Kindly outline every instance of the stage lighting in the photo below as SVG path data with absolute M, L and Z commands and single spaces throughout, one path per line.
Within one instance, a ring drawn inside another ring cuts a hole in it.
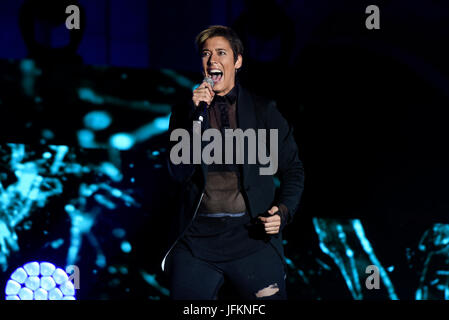
M 131 244 L 127 241 L 123 241 L 121 244 L 121 249 L 124 253 L 128 253 L 131 252 L 132 248 Z
M 6 285 L 5 292 L 6 296 L 6 300 L 75 300 L 75 289 L 73 284 L 69 279 L 68 275 L 62 268 L 57 268 L 52 264 L 48 262 L 30 262 L 21 267 L 17 268 L 12 274 Z
M 134 138 L 131 134 L 125 133 L 116 133 L 110 138 L 110 142 L 111 146 L 119 150 L 128 150 L 132 148 L 135 143 L 135 139 Z
M 99 131 L 103 130 L 107 128 L 111 125 L 112 121 L 112 118 L 108 112 L 97 110 L 96 111 L 92 111 L 85 115 L 84 119 L 83 120 L 86 127 L 94 131 Z

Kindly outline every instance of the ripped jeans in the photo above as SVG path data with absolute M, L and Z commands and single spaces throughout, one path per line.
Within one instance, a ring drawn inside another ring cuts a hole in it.
M 174 300 L 216 300 L 220 289 L 225 280 L 230 282 L 239 298 L 245 300 L 283 300 L 287 299 L 285 280 L 286 276 L 283 263 L 280 257 L 272 246 L 268 245 L 264 248 L 246 257 L 224 262 L 210 262 L 194 257 L 186 246 L 179 242 L 170 253 L 168 257 L 166 269 L 170 284 L 170 298 Z

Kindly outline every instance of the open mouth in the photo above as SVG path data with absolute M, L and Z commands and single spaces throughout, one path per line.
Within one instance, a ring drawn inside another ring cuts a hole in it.
M 219 82 L 222 79 L 223 73 L 221 70 L 215 69 L 211 69 L 213 70 L 209 70 L 208 72 L 214 82 L 215 83 Z

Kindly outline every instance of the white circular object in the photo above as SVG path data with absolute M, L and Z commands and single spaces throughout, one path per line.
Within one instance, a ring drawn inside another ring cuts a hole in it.
M 7 283 L 5 291 L 7 295 L 14 295 L 18 294 L 18 293 L 21 288 L 21 284 L 13 280 L 9 280 Z
M 21 284 L 25 283 L 25 279 L 26 280 L 28 276 L 26 272 L 23 268 L 17 268 L 14 273 L 11 275 L 11 279 L 15 280 L 16 281 Z
M 62 292 L 57 288 L 53 288 L 49 293 L 49 300 L 61 300 L 63 297 L 64 296 Z
M 67 281 L 61 285 L 60 288 L 60 289 L 64 295 L 65 296 L 73 296 L 75 293 L 75 291 L 73 283 L 71 281 Z
M 52 276 L 56 283 L 60 285 L 67 281 L 68 279 L 67 273 L 63 270 L 59 268 L 57 268 L 53 274 Z
M 70 281 L 67 273 L 62 268 L 57 268 L 52 264 L 48 262 L 30 262 L 21 267 L 17 268 L 12 274 L 5 287 L 6 300 L 75 300 L 75 289 L 74 284 Z
M 48 292 L 45 290 L 41 288 L 38 288 L 34 293 L 34 300 L 48 300 Z
M 49 291 L 55 288 L 56 286 L 56 284 L 54 280 L 51 276 L 42 276 L 40 280 L 40 287 L 48 291 Z
M 38 276 L 40 272 L 40 267 L 38 262 L 32 262 L 24 265 L 24 267 L 23 267 L 29 276 Z
M 52 264 L 47 262 L 43 262 L 41 263 L 40 264 L 40 274 L 43 276 L 51 276 L 55 270 L 55 266 Z
M 27 288 L 21 288 L 18 294 L 21 300 L 33 300 L 33 291 Z
M 40 281 L 39 277 L 35 276 L 30 276 L 32 277 L 28 277 L 25 282 L 25 286 L 33 291 L 37 290 L 40 286 Z

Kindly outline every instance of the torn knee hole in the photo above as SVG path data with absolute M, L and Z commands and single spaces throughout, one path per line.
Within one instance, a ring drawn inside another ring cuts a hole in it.
M 279 288 L 277 283 L 273 284 L 272 284 L 269 286 L 260 290 L 256 293 L 255 294 L 257 298 L 259 298 L 271 296 L 275 294 L 279 291 Z

